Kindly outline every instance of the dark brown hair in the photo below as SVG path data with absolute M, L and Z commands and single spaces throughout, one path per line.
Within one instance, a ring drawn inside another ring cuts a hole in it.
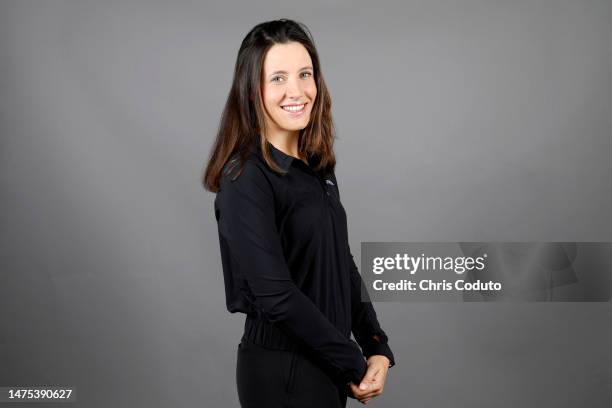
M 331 110 L 331 98 L 321 72 L 319 58 L 311 35 L 307 27 L 301 23 L 287 19 L 281 19 L 257 24 L 244 38 L 238 52 L 232 85 L 221 118 L 215 142 L 211 150 L 202 180 L 205 189 L 214 192 L 219 191 L 219 180 L 224 167 L 230 158 L 235 158 L 239 169 L 235 177 L 239 175 L 251 149 L 259 144 L 266 163 L 276 172 L 283 173 L 282 169 L 273 161 L 264 135 L 265 121 L 261 91 L 261 79 L 264 59 L 267 52 L 274 44 L 284 44 L 290 42 L 299 42 L 306 48 L 312 61 L 317 93 L 312 109 L 309 123 L 299 134 L 298 147 L 300 155 L 316 155 L 318 159 L 315 170 L 333 169 L 336 163 L 333 148 L 335 134 Z

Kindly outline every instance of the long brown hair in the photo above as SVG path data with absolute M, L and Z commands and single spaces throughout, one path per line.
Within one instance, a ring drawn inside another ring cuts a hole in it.
M 219 180 L 224 167 L 230 158 L 235 159 L 239 169 L 235 177 L 238 177 L 251 149 L 259 144 L 266 163 L 275 171 L 282 174 L 284 172 L 273 160 L 264 135 L 266 129 L 261 90 L 261 79 L 264 59 L 267 52 L 276 43 L 300 42 L 306 49 L 312 61 L 317 93 L 313 106 L 309 123 L 299 134 L 298 147 L 300 155 L 316 155 L 318 159 L 315 170 L 333 169 L 336 163 L 333 148 L 335 134 L 331 110 L 331 98 L 321 72 L 319 58 L 310 32 L 304 24 L 288 19 L 281 19 L 257 24 L 244 38 L 238 52 L 232 85 L 222 114 L 216 138 L 211 150 L 202 180 L 205 189 L 214 192 L 219 192 Z

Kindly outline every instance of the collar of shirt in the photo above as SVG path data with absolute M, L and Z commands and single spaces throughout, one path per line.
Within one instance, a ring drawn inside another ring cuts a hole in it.
M 298 162 L 306 167 L 308 167 L 314 172 L 313 168 L 318 161 L 318 155 L 314 154 L 309 155 L 308 158 L 309 166 L 301 160 L 297 158 L 287 154 L 277 148 L 272 144 L 268 141 L 266 141 L 267 144 L 273 159 L 283 170 L 287 172 L 290 170 L 291 166 L 294 161 Z M 258 142 L 256 146 L 256 151 L 259 156 L 263 158 L 260 144 Z

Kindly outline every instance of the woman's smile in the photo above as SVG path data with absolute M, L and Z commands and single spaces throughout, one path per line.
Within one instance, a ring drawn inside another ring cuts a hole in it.
M 305 104 L 297 105 L 289 105 L 281 106 L 282 109 L 291 117 L 298 117 L 302 115 L 305 111 L 305 106 L 306 108 L 307 103 L 303 103 Z

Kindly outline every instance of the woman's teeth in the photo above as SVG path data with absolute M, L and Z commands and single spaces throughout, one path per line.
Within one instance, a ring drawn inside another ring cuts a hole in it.
M 285 106 L 282 107 L 282 108 L 287 111 L 294 112 L 298 112 L 302 110 L 305 106 L 305 104 L 301 104 L 303 105 Z

